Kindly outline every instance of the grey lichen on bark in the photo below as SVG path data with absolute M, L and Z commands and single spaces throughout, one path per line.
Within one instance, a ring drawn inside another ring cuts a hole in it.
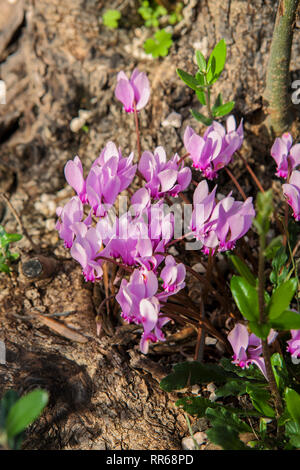
M 293 36 L 293 31 L 295 22 L 296 12 L 299 4 L 299 0 L 280 0 L 278 7 L 273 35 L 266 77 L 266 85 L 264 97 L 267 102 L 268 114 L 267 125 L 272 134 L 279 135 L 288 130 L 293 120 L 291 97 L 289 93 L 289 69 Z

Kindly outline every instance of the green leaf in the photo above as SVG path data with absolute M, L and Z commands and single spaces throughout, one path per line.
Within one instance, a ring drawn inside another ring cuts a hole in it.
M 192 416 L 202 417 L 205 416 L 206 409 L 210 407 L 214 407 L 216 406 L 219 408 L 220 405 L 216 405 L 215 402 L 212 402 L 208 399 L 203 397 L 197 396 L 192 396 L 190 397 L 185 397 L 180 399 L 175 402 L 176 406 L 181 407 L 182 407 L 185 412 Z
M 206 71 L 206 61 L 202 53 L 198 50 L 197 50 L 195 54 L 196 56 L 196 60 L 200 71 Z
M 234 107 L 235 106 L 235 102 L 233 101 L 231 101 L 217 107 L 214 107 L 212 110 L 214 118 L 215 117 L 221 117 L 230 113 Z
M 196 91 L 196 95 L 200 103 L 204 106 L 206 105 L 206 100 L 205 93 L 202 91 Z
M 271 357 L 271 363 L 276 382 L 278 389 L 283 392 L 289 381 L 289 376 L 287 368 L 282 356 L 278 353 L 274 353 Z
M 299 425 L 300 425 L 300 396 L 296 391 L 292 389 L 287 387 L 285 391 L 285 397 L 287 408 L 293 420 Z
M 256 199 L 256 205 L 257 215 L 255 219 L 253 220 L 253 224 L 256 228 L 259 235 L 264 234 L 266 235 L 269 229 L 270 222 L 270 218 L 273 212 L 273 200 L 272 189 L 269 190 L 264 192 L 265 193 L 259 192 Z
M 226 382 L 229 379 L 235 378 L 234 374 L 227 372 L 221 367 L 215 364 L 205 364 L 195 361 L 191 362 L 185 362 L 175 365 L 173 369 L 173 372 L 163 379 L 160 383 L 160 387 L 164 390 L 168 392 L 175 390 L 179 390 L 188 386 L 196 384 L 213 382 L 217 384 Z
M 176 71 L 178 75 L 185 84 L 195 91 L 199 91 L 199 88 L 200 82 L 197 78 L 181 69 L 176 69 Z
M 211 125 L 213 120 L 207 117 L 195 110 L 191 110 L 190 109 L 191 113 L 196 120 L 202 123 L 207 126 Z
M 296 278 L 293 278 L 283 283 L 273 291 L 268 308 L 268 315 L 270 320 L 278 318 L 284 311 L 288 309 L 291 301 L 295 294 L 297 288 L 298 282 Z
M 8 390 L 3 397 L 0 402 L 0 430 L 4 429 L 6 420 L 6 418 L 11 407 L 18 401 L 19 397 L 18 393 L 14 390 Z
M 285 426 L 285 433 L 290 439 L 291 444 L 296 448 L 299 449 L 300 447 L 300 424 L 299 424 L 296 422 L 292 421 L 288 421 Z
M 223 38 L 215 47 L 212 52 L 209 58 L 207 65 L 207 83 L 211 84 L 217 81 L 223 70 L 225 65 L 226 57 L 226 44 Z
M 269 392 L 260 388 L 258 388 L 250 384 L 247 388 L 247 392 L 255 409 L 262 415 L 266 417 L 273 418 L 275 417 L 275 413 L 274 409 L 270 406 L 268 402 L 271 400 L 271 396 Z
M 271 240 L 271 241 L 268 245 L 265 250 L 265 256 L 269 261 L 269 259 L 273 259 L 280 248 L 282 248 L 283 238 L 283 237 L 284 236 L 280 235 Z
M 9 252 L 8 258 L 13 261 L 17 260 L 20 256 L 20 254 L 18 253 L 13 253 Z
M 279 317 L 275 319 L 270 321 L 271 327 L 278 330 L 282 330 L 284 331 L 292 329 L 300 329 L 300 315 L 299 313 L 294 311 L 286 310 Z
M 257 283 L 257 280 L 252 273 L 246 263 L 237 256 L 227 252 L 227 255 L 230 260 L 231 261 L 238 272 L 248 283 L 254 287 L 256 287 Z
M 219 387 L 216 392 L 216 396 L 218 397 L 236 396 L 234 397 L 241 396 L 247 393 L 247 386 L 249 385 L 249 381 L 243 380 L 231 380 L 227 382 L 223 385 L 224 386 Z
M 210 429 L 206 432 L 207 436 L 211 442 L 222 447 L 225 450 L 251 450 L 251 448 L 245 445 L 239 438 L 238 433 L 231 428 L 225 425 L 222 426 L 218 425 Z
M 237 276 L 233 276 L 230 283 L 230 288 L 235 301 L 240 311 L 245 318 L 250 321 L 254 321 L 259 318 L 258 299 L 258 294 L 256 288 L 250 284 L 242 277 Z
M 277 273 L 287 261 L 288 260 L 288 256 L 286 252 L 286 248 L 283 246 L 281 246 L 280 249 L 278 249 L 273 259 L 272 263 L 273 271 L 274 269 Z
M 17 435 L 29 426 L 41 413 L 46 405 L 48 401 L 48 394 L 45 390 L 36 389 L 19 399 L 11 408 L 8 414 L 6 422 L 6 432 L 9 439 Z
M 13 233 L 4 233 L 6 234 L 1 237 L 0 238 L 0 243 L 2 247 L 18 241 L 22 239 L 22 235 L 21 234 Z
M 203 106 L 206 105 L 206 98 L 205 93 L 203 89 L 198 89 L 200 90 L 196 91 L 196 95 L 198 99 Z M 204 78 L 203 74 L 202 74 L 198 72 L 195 77 L 198 82 L 200 85 L 204 85 Z M 209 91 L 208 92 L 209 94 Z
M 264 340 L 266 340 L 270 332 L 271 326 L 271 324 L 269 323 L 265 324 L 261 324 L 256 321 L 251 322 L 250 320 L 249 325 L 249 327 L 252 332 L 258 337 Z
M 213 110 L 218 107 L 224 104 L 223 103 L 223 102 L 221 93 L 219 93 L 216 99 L 213 108 L 212 106 L 212 110 Z
M 8 265 L 5 263 L 0 263 L 0 271 L 3 272 L 7 273 L 8 274 L 10 273 L 10 269 Z
M 225 424 L 230 427 L 234 429 L 239 433 L 252 432 L 251 427 L 243 421 L 234 413 L 229 412 L 225 407 L 211 408 L 212 407 L 206 409 L 206 415 L 210 422 L 213 426 L 218 425 L 223 425 Z
M 237 375 L 244 381 L 244 378 L 248 380 L 254 381 L 260 385 L 261 387 L 261 385 L 265 386 L 265 379 L 261 372 L 260 371 L 255 365 L 251 364 L 250 365 L 247 369 L 243 369 L 233 364 L 230 359 L 226 358 L 222 358 L 220 362 L 221 365 L 226 371 L 235 373 Z
M 163 57 L 167 55 L 170 47 L 173 43 L 172 38 L 172 34 L 167 32 L 163 29 L 157 31 L 154 36 L 155 39 L 151 38 L 145 41 L 144 45 L 144 49 L 147 54 L 151 54 L 154 58 L 159 57 Z
M 121 13 L 117 10 L 114 10 L 110 9 L 105 12 L 102 17 L 103 23 L 106 27 L 113 29 L 117 28 L 118 26 L 118 21 L 121 17 Z
M 175 406 L 182 407 L 184 411 L 191 415 L 196 415 L 197 417 L 201 417 L 205 416 L 206 410 L 209 408 L 214 408 L 219 410 L 224 409 L 229 413 L 234 414 L 241 416 L 259 416 L 259 413 L 255 410 L 244 409 L 240 408 L 236 408 L 220 404 L 222 403 L 213 402 L 206 398 L 199 396 L 191 396 L 182 398 L 176 401 Z

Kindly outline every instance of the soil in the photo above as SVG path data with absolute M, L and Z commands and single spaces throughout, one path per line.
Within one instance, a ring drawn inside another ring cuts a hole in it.
M 183 19 L 174 29 L 174 43 L 167 58 L 154 59 L 143 52 L 142 44 L 152 31 L 143 27 L 137 14 L 135 1 L 67 0 L 0 0 L 0 79 L 5 81 L 7 90 L 6 105 L 0 105 L 0 192 L 6 193 L 28 234 L 14 248 L 21 256 L 10 277 L 2 273 L 0 277 L 0 338 L 6 345 L 6 365 L 0 365 L 0 397 L 8 387 L 23 393 L 38 386 L 50 391 L 50 401 L 44 414 L 30 428 L 23 449 L 181 449 L 181 439 L 189 434 L 184 416 L 174 403 L 179 394 L 167 394 L 160 389 L 159 382 L 171 369 L 172 364 L 193 357 L 197 334 L 191 326 L 172 324 L 168 331 L 168 342 L 154 346 L 146 358 L 138 351 L 140 329 L 122 324 L 114 303 L 99 312 L 99 306 L 107 294 L 103 282 L 93 286 L 84 282 L 80 266 L 70 257 L 55 229 L 56 207 L 65 203 L 73 195 L 64 178 L 63 168 L 67 161 L 79 155 L 86 171 L 109 139 L 116 142 L 126 157 L 136 146 L 134 119 L 123 112 L 114 95 L 117 74 L 121 69 L 128 73 L 136 66 L 147 72 L 152 88 L 151 103 L 140 113 L 143 150 L 163 145 L 170 156 L 175 152 L 184 155 L 182 137 L 186 124 L 201 129 L 188 110 L 197 105 L 192 93 L 177 77 L 176 67 L 194 72 L 194 50 L 199 49 L 207 56 L 219 39 L 225 38 L 228 48 L 226 68 L 214 93 L 222 92 L 224 100 L 236 100 L 235 115 L 238 121 L 244 118 L 245 138 L 242 153 L 267 189 L 275 170 L 269 154 L 270 140 L 264 128 L 263 92 L 267 61 L 278 2 L 273 0 L 193 0 L 184 2 Z M 216 346 L 206 342 L 203 360 L 216 359 L 226 352 L 226 341 L 222 341 L 234 313 L 219 304 L 214 291 L 209 293 L 206 308 L 210 323 L 221 332 Z M 256 188 L 240 160 L 236 160 L 231 167 L 247 195 L 255 196 Z M 0 223 L 9 232 L 20 232 L 21 228 L 8 205 L 2 200 L 0 204 Z M 106 8 L 119 8 L 123 14 L 120 29 L 108 30 L 102 23 L 102 15 Z M 295 28 L 291 67 L 291 79 L 300 79 L 300 31 Z M 188 277 L 186 294 L 198 309 L 202 291 L 199 283 Z M 176 245 L 177 253 L 191 265 L 199 264 L 199 252 L 185 253 Z M 70 130 L 81 109 L 88 111 L 84 129 Z M 225 194 L 233 187 L 225 172 L 219 179 L 219 192 Z M 182 121 L 180 128 L 164 123 L 172 112 L 180 113 Z M 30 278 L 25 268 L 36 269 L 37 262 L 44 268 L 41 275 Z M 217 266 L 226 276 L 227 265 L 221 256 Z M 97 333 L 97 313 L 103 325 L 100 337 Z

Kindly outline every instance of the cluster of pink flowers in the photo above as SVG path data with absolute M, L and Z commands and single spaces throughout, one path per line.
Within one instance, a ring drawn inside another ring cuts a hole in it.
M 218 249 L 220 252 L 234 249 L 237 240 L 244 236 L 251 226 L 255 213 L 252 202 L 251 196 L 244 202 L 235 201 L 230 194 L 216 204 L 215 197 L 217 186 L 209 193 L 208 183 L 204 180 L 198 184 L 193 197 L 194 208 L 192 215 L 191 229 L 197 239 L 203 243 L 203 252 L 207 254 Z
M 289 205 L 290 205 L 293 211 L 293 215 L 296 221 L 300 221 L 300 171 L 295 169 L 300 163 L 300 144 L 291 145 L 293 141 L 290 133 L 284 133 L 281 138 L 276 138 L 271 150 L 271 154 L 277 165 L 276 175 L 287 180 L 287 183 L 282 185 L 283 192 Z
M 234 153 L 241 147 L 243 140 L 243 131 L 242 120 L 237 130 L 234 117 L 231 114 L 226 121 L 226 129 L 219 123 L 215 121 L 207 129 L 203 137 L 199 136 L 191 127 L 187 127 L 184 134 L 184 144 L 193 162 L 193 167 L 202 171 L 203 175 L 208 179 L 213 179 L 217 176 L 217 172 L 231 162 Z
M 133 163 L 133 152 L 126 158 L 113 142 L 108 142 L 89 170 L 89 174 L 85 177 L 79 156 L 67 162 L 65 169 L 66 180 L 77 194 L 63 207 L 58 207 L 56 228 L 72 256 L 82 267 L 85 280 L 94 282 L 103 278 L 103 262 L 111 261 L 130 273 L 130 277 L 122 279 L 116 298 L 121 308 L 121 316 L 128 322 L 133 322 L 144 327 L 140 347 L 145 354 L 148 350 L 149 343 L 164 339 L 162 328 L 169 320 L 161 311 L 170 296 L 175 294 L 185 286 L 186 269 L 184 265 L 175 261 L 174 257 L 168 254 L 168 244 L 174 235 L 174 215 L 166 210 L 164 202 L 169 196 L 176 197 L 189 186 L 192 177 L 191 170 L 177 154 L 168 160 L 163 146 L 157 147 L 154 152 L 144 151 L 137 165 Z M 236 241 L 248 231 L 255 215 L 251 197 L 243 203 L 235 200 L 230 194 L 220 202 L 215 201 L 216 186 L 210 194 L 207 183 L 204 179 L 198 186 L 194 193 L 192 214 L 190 226 L 195 237 L 202 242 L 204 252 L 230 250 L 234 248 Z M 195 167 L 200 169 L 208 179 L 215 177 L 218 171 L 230 162 L 233 154 L 242 145 L 243 135 L 242 122 L 236 130 L 235 120 L 232 116 L 227 119 L 226 130 L 216 121 L 208 128 L 203 138 L 188 127 L 185 133 L 185 144 Z M 123 71 L 118 74 L 115 95 L 122 103 L 126 112 L 139 112 L 147 103 L 151 94 L 147 76 L 135 69 L 129 80 Z M 144 179 L 144 185 L 132 195 L 129 208 L 117 217 L 114 211 L 114 204 L 123 191 L 129 187 L 136 175 Z
M 170 319 L 160 313 L 161 302 L 166 302 L 168 297 L 174 294 L 180 290 L 185 286 L 185 279 L 186 273 L 184 265 L 181 263 L 177 264 L 173 257 L 168 255 L 165 260 L 165 265 L 160 274 L 163 284 L 159 293 L 159 283 L 156 275 L 154 271 L 150 271 L 143 265 L 138 269 L 134 270 L 129 280 L 122 279 L 119 291 L 116 298 L 121 307 L 123 318 L 130 323 L 142 324 L 144 331 L 140 343 L 141 352 L 148 353 L 149 342 L 164 341 L 164 336 L 161 329 Z
M 165 150 L 161 146 L 156 148 L 153 155 L 149 150 L 142 153 L 138 168 L 146 182 L 146 188 L 149 188 L 151 196 L 156 199 L 168 195 L 175 197 L 189 186 L 192 176 L 190 168 L 184 166 L 184 162 L 180 163 L 180 157 L 176 154 L 167 162 Z

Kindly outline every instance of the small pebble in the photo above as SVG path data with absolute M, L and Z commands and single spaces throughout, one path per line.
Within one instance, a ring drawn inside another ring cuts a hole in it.
M 192 269 L 198 273 L 199 273 L 203 274 L 206 273 L 206 269 L 204 267 L 201 263 L 196 263 L 196 264 L 192 266 Z
M 215 345 L 217 343 L 217 339 L 215 338 L 211 338 L 213 337 L 206 336 L 205 339 L 205 345 L 210 346 Z
M 211 383 L 207 384 L 207 388 L 206 386 L 208 392 L 210 392 L 209 399 L 209 400 L 213 402 L 216 401 L 217 397 L 215 391 L 216 391 L 216 387 L 215 384 Z
M 192 437 L 184 437 L 182 440 L 182 449 L 185 450 L 197 450 L 194 441 Z M 199 446 L 205 442 L 207 438 L 205 433 L 203 432 L 198 432 L 194 434 L 194 438 Z
M 162 123 L 161 123 L 163 127 L 167 127 L 169 126 L 177 128 L 180 128 L 181 126 L 182 121 L 182 117 L 179 113 L 173 112 L 172 111 Z
M 79 131 L 85 124 L 91 115 L 91 111 L 87 110 L 79 110 L 78 117 L 73 118 L 70 123 L 70 127 L 71 131 L 75 133 Z
M 200 51 L 204 56 L 205 58 L 208 54 L 208 37 L 206 36 L 204 36 L 202 40 L 195 41 L 192 45 L 195 50 L 200 50 Z M 196 60 L 196 56 L 194 59 L 195 64 L 197 64 Z
M 174 246 L 171 246 L 169 250 L 169 253 L 173 255 L 174 256 L 180 255 L 179 254 L 179 253 Z

